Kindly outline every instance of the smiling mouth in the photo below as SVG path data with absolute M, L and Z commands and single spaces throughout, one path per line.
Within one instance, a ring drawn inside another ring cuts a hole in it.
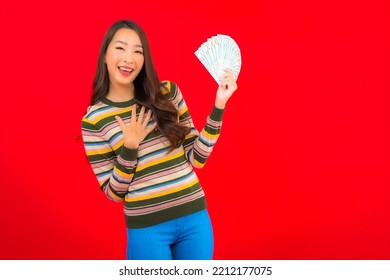
M 118 67 L 119 70 L 127 73 L 132 73 L 134 70 L 130 68 L 120 67 Z

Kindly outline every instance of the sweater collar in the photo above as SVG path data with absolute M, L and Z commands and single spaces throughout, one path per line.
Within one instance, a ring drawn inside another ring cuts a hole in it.
M 122 108 L 130 107 L 131 106 L 135 104 L 134 98 L 131 99 L 127 101 L 119 102 L 115 102 L 110 100 L 105 97 L 102 97 L 101 100 L 102 103 L 112 106 Z

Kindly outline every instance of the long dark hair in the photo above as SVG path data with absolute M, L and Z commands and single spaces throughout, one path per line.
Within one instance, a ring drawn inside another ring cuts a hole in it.
M 189 128 L 178 123 L 178 112 L 172 102 L 165 97 L 161 90 L 161 83 L 158 77 L 152 58 L 149 44 L 145 33 L 141 27 L 133 21 L 127 20 L 121 20 L 114 23 L 107 31 L 102 42 L 99 54 L 97 67 L 92 87 L 91 105 L 95 104 L 108 93 L 110 84 L 108 72 L 104 59 L 107 49 L 115 34 L 119 29 L 126 28 L 134 30 L 138 35 L 143 46 L 144 64 L 140 72 L 134 81 L 135 95 L 135 102 L 141 106 L 144 106 L 152 111 L 154 117 L 157 121 L 157 127 L 161 134 L 167 137 L 171 145 L 171 150 L 180 146 L 183 142 L 186 135 L 190 132 Z

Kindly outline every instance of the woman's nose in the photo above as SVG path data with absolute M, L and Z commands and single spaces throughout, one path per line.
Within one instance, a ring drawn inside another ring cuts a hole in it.
M 130 53 L 124 52 L 123 57 L 124 61 L 128 63 L 132 63 L 133 61 L 133 55 Z

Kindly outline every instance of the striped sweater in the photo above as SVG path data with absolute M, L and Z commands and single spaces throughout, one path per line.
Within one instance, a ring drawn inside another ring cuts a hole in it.
M 132 108 L 134 100 L 123 102 L 112 102 L 104 97 L 97 104 L 90 106 L 82 120 L 82 133 L 86 154 L 102 190 L 109 199 L 118 202 L 124 202 L 124 211 L 127 228 L 140 228 L 149 226 L 196 212 L 206 208 L 205 194 L 193 169 L 203 167 L 212 150 L 219 136 L 222 123 L 223 110 L 214 107 L 203 129 L 200 133 L 195 128 L 190 114 L 179 88 L 173 82 L 165 81 L 162 93 L 172 102 L 179 112 L 179 122 L 188 125 L 191 129 L 182 146 L 168 153 L 170 146 L 168 139 L 157 131 L 149 134 L 140 144 L 138 149 L 129 149 L 123 146 L 123 135 L 119 125 L 115 119 L 116 115 L 120 116 L 126 124 L 130 121 Z M 137 105 L 137 117 L 141 109 Z M 152 119 L 148 125 L 152 123 Z

